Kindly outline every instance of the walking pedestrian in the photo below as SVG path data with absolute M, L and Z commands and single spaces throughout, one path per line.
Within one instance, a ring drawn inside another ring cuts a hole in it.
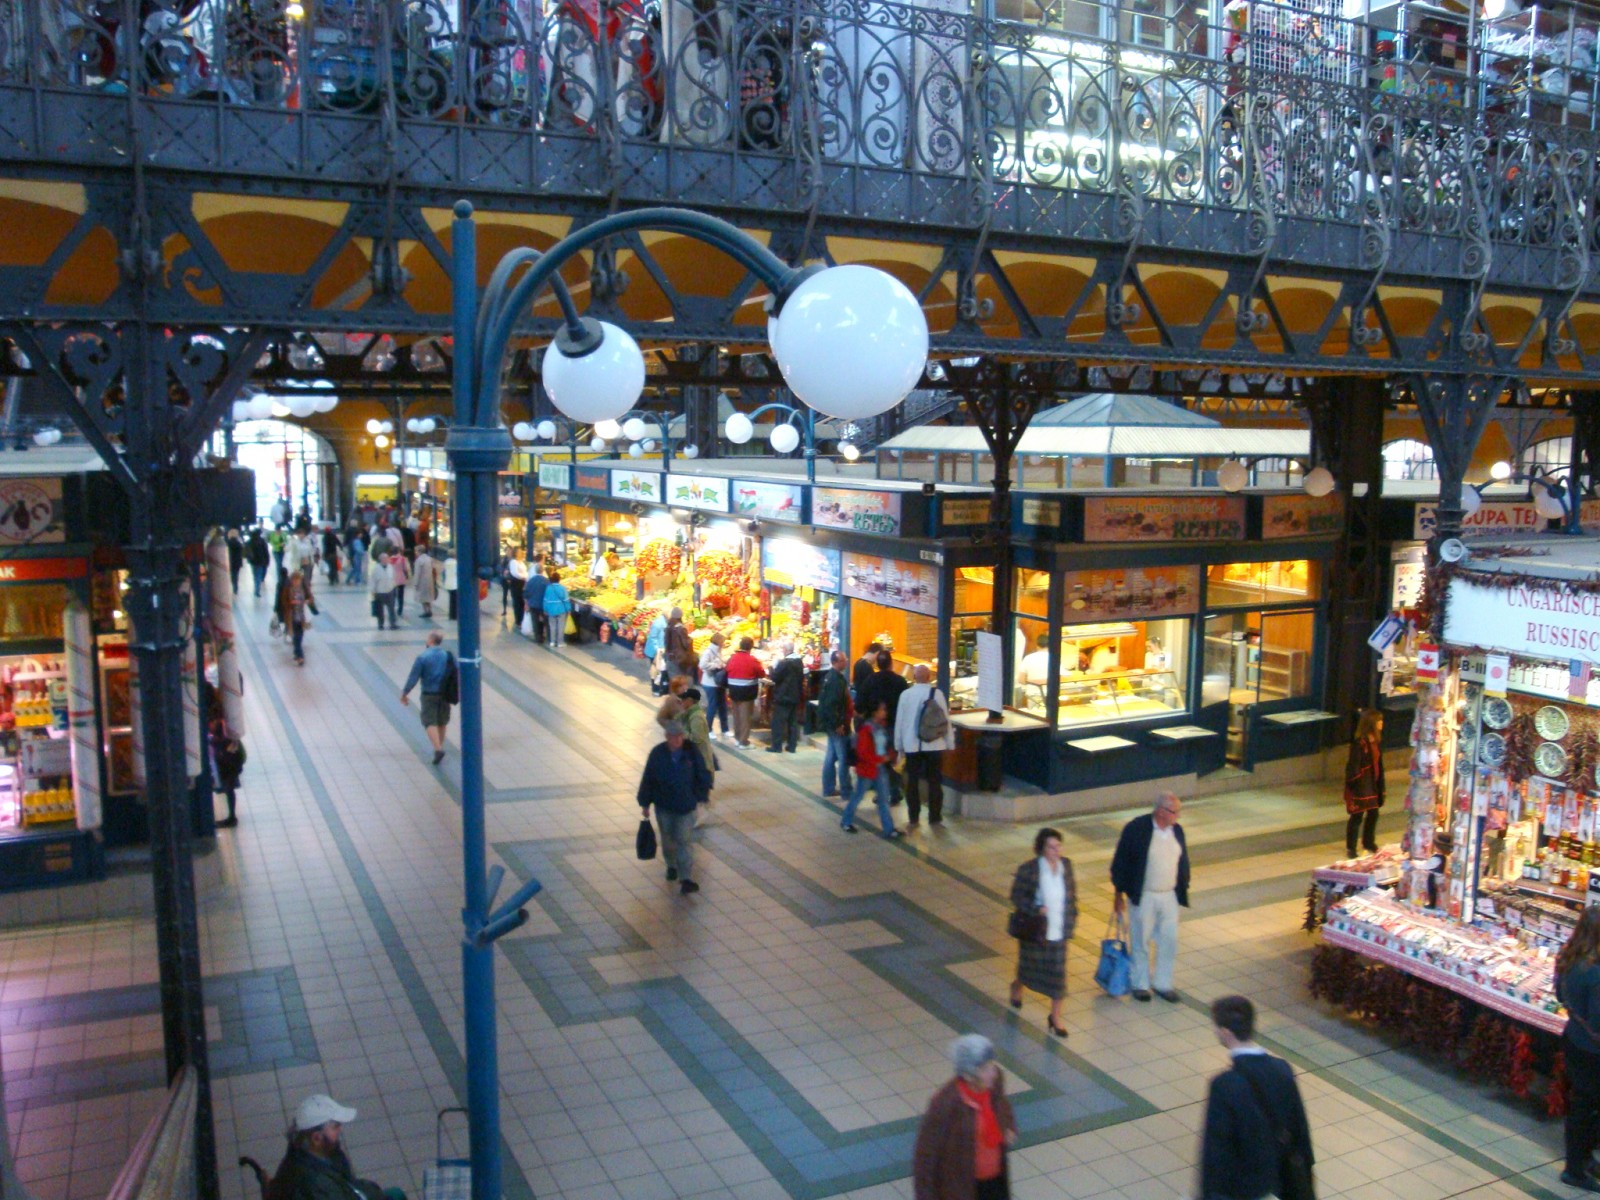
M 649 667 L 653 695 L 661 695 L 672 674 L 670 667 L 665 658 L 665 647 L 667 624 L 667 615 L 659 611 L 649 624 L 641 650 L 642 655 Z
M 845 673 L 848 663 L 844 651 L 836 650 L 830 654 L 830 668 L 822 680 L 817 702 L 816 717 L 818 728 L 823 731 L 827 739 L 822 764 L 822 796 L 829 797 L 848 795 L 853 789 L 850 774 L 850 745 L 853 708 L 849 683 Z
M 735 742 L 741 747 L 748 748 L 753 718 L 754 704 L 759 692 L 760 680 L 766 676 L 765 669 L 753 653 L 754 641 L 749 636 L 740 639 L 737 651 L 728 658 L 725 670 L 729 701 L 732 705 Z
M 433 620 L 432 606 L 438 598 L 440 566 L 425 545 L 420 545 L 412 569 L 412 584 L 415 598 L 422 611 L 422 617 L 427 620 Z
M 699 752 L 712 779 L 712 787 L 715 787 L 716 764 L 715 753 L 711 746 L 709 727 L 705 712 L 702 691 L 691 685 L 685 687 L 680 698 L 681 702 L 679 722 L 683 725 L 687 741 Z M 709 794 L 703 804 L 710 806 Z
M 691 632 L 684 622 L 682 609 L 674 606 L 668 614 L 664 648 L 670 670 L 675 674 L 693 674 L 698 664 L 698 656 L 693 649 Z
M 1122 829 L 1110 869 L 1111 881 L 1115 892 L 1114 907 L 1116 914 L 1128 913 L 1131 948 L 1131 983 L 1134 1000 L 1149 1002 L 1152 988 L 1165 1001 L 1177 1003 L 1181 997 L 1172 985 L 1178 942 L 1179 909 L 1189 904 L 1190 864 L 1184 832 L 1179 822 L 1182 801 L 1172 792 L 1161 793 L 1151 813 L 1132 819 Z M 1155 960 L 1152 967 L 1150 945 L 1155 942 Z
M 340 540 L 334 525 L 330 523 L 323 528 L 321 553 L 330 586 L 337 585 L 339 578 L 339 558 L 341 550 Z
M 255 597 L 261 597 L 267 570 L 271 562 L 271 552 L 259 526 L 251 528 L 246 544 L 246 558 L 252 570 Z
M 663 728 L 670 722 L 680 720 L 685 706 L 684 694 L 691 684 L 688 676 L 676 675 L 670 680 L 667 692 L 657 710 L 656 723 Z
M 297 666 L 304 666 L 304 633 L 315 607 L 312 595 L 312 572 L 308 569 L 287 572 L 286 606 L 283 620 L 291 636 L 294 660 Z
M 1565 1168 L 1560 1178 L 1563 1184 L 1587 1192 L 1600 1193 L 1600 1183 L 1593 1174 L 1593 1155 L 1600 1142 L 1600 907 L 1590 906 L 1584 910 L 1567 942 L 1557 954 L 1555 966 L 1555 990 L 1569 1017 L 1561 1039 L 1570 1088 L 1565 1127 Z
M 894 670 L 893 653 L 886 649 L 878 651 L 874 672 L 861 683 L 857 690 L 856 703 L 857 718 L 873 710 L 881 703 L 887 706 L 889 728 L 893 730 L 896 724 L 901 697 L 910 684 Z M 897 772 L 891 769 L 888 776 L 891 804 L 899 804 L 902 799 L 901 781 Z
M 1377 851 L 1376 830 L 1378 818 L 1385 801 L 1385 783 L 1381 742 L 1382 713 L 1374 708 L 1361 712 L 1349 749 L 1345 770 L 1343 797 L 1348 815 L 1345 840 L 1348 859 L 1356 857 L 1359 833 L 1361 846 L 1368 854 Z
M 392 620 L 398 625 L 398 618 L 403 616 L 407 585 L 411 575 L 409 562 L 404 551 L 396 551 L 389 556 L 389 563 L 394 580 Z
M 779 647 L 780 659 L 773 665 L 770 675 L 771 722 L 768 753 L 796 752 L 799 733 L 799 711 L 804 698 L 805 669 L 792 641 L 783 641 Z
M 722 655 L 722 649 L 726 639 L 722 633 L 716 631 L 711 637 L 698 662 L 699 685 L 704 695 L 709 735 L 713 741 L 729 735 L 729 718 L 726 694 L 726 667 Z M 720 736 L 715 728 L 709 728 L 715 723 L 720 723 Z
M 367 544 L 364 527 L 354 524 L 345 538 L 346 574 L 346 583 L 350 585 L 361 585 L 364 581 L 364 574 L 367 561 Z
M 523 551 L 518 548 L 512 550 L 508 560 L 509 591 L 512 608 L 513 629 L 521 630 L 525 609 L 525 590 L 529 577 L 528 565 L 523 558 Z
M 396 627 L 393 603 L 394 575 L 390 565 L 391 558 L 385 541 L 376 553 L 368 571 L 368 588 L 372 604 L 372 614 L 376 619 L 380 630 L 384 629 L 386 616 L 391 629 Z
M 956 1076 L 934 1094 L 919 1126 L 914 1148 L 913 1200 L 1010 1200 L 1005 1150 L 1016 1142 L 1017 1128 L 1012 1108 L 1005 1095 L 1003 1074 L 997 1062 L 993 1043 L 981 1035 L 970 1033 L 954 1039 L 948 1051 Z
M 681 894 L 688 895 L 701 889 L 693 879 L 693 839 L 696 809 L 708 799 L 712 784 L 710 773 L 698 750 L 687 743 L 684 727 L 679 722 L 669 722 L 664 731 L 665 740 L 652 748 L 646 763 L 637 794 L 639 805 L 646 818 L 653 805 L 666 867 L 666 880 L 679 882 Z
M 561 575 L 554 567 L 548 571 L 548 582 L 543 594 L 542 603 L 549 635 L 548 645 L 554 649 L 560 649 L 564 646 L 567 633 L 566 625 L 573 610 L 567 589 L 560 581 Z
M 452 622 L 458 620 L 458 587 L 459 565 L 456 556 L 448 551 L 444 551 L 444 560 L 441 572 L 442 585 L 448 598 L 447 618 Z
M 1252 1003 L 1243 996 L 1224 996 L 1210 1005 L 1216 1039 L 1230 1053 L 1231 1067 L 1211 1079 L 1205 1110 L 1201 1148 L 1200 1195 L 1207 1200 L 1262 1200 L 1268 1196 L 1287 1200 L 1311 1200 L 1308 1184 L 1313 1163 L 1312 1144 L 1303 1101 L 1291 1065 L 1254 1044 L 1255 1014 Z
M 943 825 L 942 765 L 944 752 L 953 747 L 947 699 L 934 683 L 931 668 L 918 663 L 913 670 L 914 683 L 902 693 L 897 706 L 894 728 L 894 747 L 904 758 L 909 828 L 915 828 L 919 822 L 925 792 L 930 827 Z
M 226 539 L 229 567 L 229 572 L 233 594 L 237 597 L 239 590 L 239 578 L 245 558 L 245 549 L 241 534 L 237 528 L 230 528 L 227 532 Z
M 1022 1007 L 1024 987 L 1046 996 L 1051 1001 L 1047 1022 L 1051 1033 L 1060 1038 L 1068 1037 L 1060 1010 L 1067 991 L 1066 970 L 1067 945 L 1074 933 L 1077 916 L 1075 880 L 1071 861 L 1062 855 L 1062 835 L 1058 830 L 1046 827 L 1038 832 L 1033 843 L 1034 856 L 1023 862 L 1014 873 L 1010 899 L 1014 912 L 1039 919 L 1035 922 L 1036 936 L 1020 937 L 1017 972 L 1010 989 L 1010 1004 L 1014 1010 Z
M 236 794 L 241 782 L 242 772 L 247 760 L 247 754 L 241 740 L 229 736 L 220 705 L 213 702 L 207 729 L 212 761 L 214 788 L 225 796 L 227 804 L 227 815 L 216 823 L 219 828 L 232 828 L 238 825 Z
M 904 835 L 894 827 L 884 776 L 895 755 L 890 743 L 886 706 L 880 703 L 856 733 L 856 782 L 841 817 L 841 828 L 852 835 L 858 831 L 854 823 L 855 814 L 870 785 L 874 790 L 874 798 L 880 820 L 881 835 L 888 839 L 898 839 Z
M 433 750 L 432 764 L 436 766 L 445 758 L 445 735 L 454 698 L 458 695 L 457 668 L 453 655 L 443 647 L 444 633 L 435 630 L 429 632 L 424 649 L 414 661 L 400 695 L 401 705 L 409 705 L 409 692 L 420 684 L 421 690 L 420 719 Z
M 537 561 L 523 588 L 524 606 L 531 615 L 533 634 L 536 644 L 545 644 L 549 639 L 549 619 L 544 609 L 544 598 L 550 584 L 550 577 Z

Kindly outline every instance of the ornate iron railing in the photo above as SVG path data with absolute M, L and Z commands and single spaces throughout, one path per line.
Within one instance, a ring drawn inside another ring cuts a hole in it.
M 1547 287 L 1581 287 L 1594 237 L 1598 134 L 1577 105 L 1549 122 L 1464 75 L 1449 85 L 1387 90 L 1360 25 L 1259 3 L 1254 31 L 1188 30 L 1179 50 L 1152 50 L 1051 24 L 977 19 L 953 0 L 658 0 L 305 0 L 0 0 L 0 90 L 34 92 L 33 105 L 0 104 L 0 156 L 120 163 L 135 132 L 121 111 L 140 100 L 144 159 L 152 166 L 372 178 L 396 172 L 411 183 L 537 189 L 577 178 L 590 195 L 648 186 L 670 195 L 686 169 L 700 186 L 724 179 L 729 203 L 816 210 L 847 186 L 858 210 L 879 188 L 891 219 L 986 225 L 1000 215 L 1013 232 L 1072 197 L 1080 224 L 1105 239 L 1131 239 L 1147 225 L 1147 205 L 1168 206 L 1148 238 L 1203 248 L 1184 226 L 1225 213 L 1245 222 L 1231 249 L 1294 260 L 1312 242 L 1343 238 L 1323 259 L 1355 253 L 1366 267 L 1475 277 L 1500 246 L 1545 249 L 1536 275 Z M 469 127 L 488 164 L 471 180 L 430 149 L 448 127 Z M 71 123 L 52 113 L 52 96 L 96 97 Z M 763 185 L 738 185 L 726 162 L 747 162 Z M 1400 232 L 1412 233 L 1409 262 L 1390 262 Z M 1466 241 L 1466 253 L 1429 242 L 1432 234 Z M 669 148 L 687 166 L 653 166 Z

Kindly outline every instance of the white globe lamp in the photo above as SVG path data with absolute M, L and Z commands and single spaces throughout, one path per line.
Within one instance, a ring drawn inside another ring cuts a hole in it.
M 366 430 L 369 435 L 376 435 L 382 432 L 382 421 L 376 418 L 372 418 L 367 421 L 365 426 Z
M 1559 490 L 1559 484 L 1545 485 L 1541 483 L 1533 486 L 1533 494 L 1535 510 L 1542 517 L 1549 519 L 1558 519 L 1565 516 L 1565 505 Z
M 838 448 L 840 454 L 847 462 L 853 462 L 859 459 L 860 455 L 860 451 L 857 446 L 850 442 L 846 441 L 839 443 Z
M 926 365 L 929 341 L 926 319 L 914 295 L 898 279 L 876 268 L 855 264 L 827 268 L 808 277 L 786 298 L 780 312 L 769 323 L 769 340 L 785 381 L 797 397 L 816 411 L 841 420 L 861 420 L 881 414 L 902 401 L 918 381 Z
M 547 418 L 539 422 L 535 428 L 538 438 L 551 441 L 555 439 L 557 432 L 557 428 L 554 421 Z
M 1513 473 L 1513 468 L 1508 461 L 1501 460 L 1492 464 L 1490 468 L 1490 476 L 1497 481 L 1503 481 L 1509 479 Z
M 1218 486 L 1225 492 L 1238 492 L 1247 485 L 1249 474 L 1247 465 L 1240 460 L 1228 460 L 1220 466 L 1217 473 Z
M 518 422 L 513 425 L 511 432 L 515 440 L 524 442 L 533 440 L 535 435 L 534 427 L 527 422 Z
M 589 442 L 589 447 L 592 452 L 599 453 L 605 453 L 608 443 L 603 437 L 596 436 Z
M 630 417 L 623 423 L 622 428 L 623 435 L 631 441 L 642 441 L 645 437 L 647 430 L 646 424 L 640 417 Z
M 740 413 L 734 413 L 727 419 L 724 430 L 725 436 L 730 443 L 737 444 L 745 444 L 754 436 L 754 425 L 747 415 Z
M 791 453 L 798 447 L 800 440 L 799 432 L 789 423 L 778 423 L 772 430 L 769 436 L 769 442 L 771 447 L 776 453 L 785 454 Z
M 698 446 L 694 444 L 688 444 L 683 447 L 680 452 L 682 457 L 689 459 L 694 459 L 698 458 L 700 452 Z
M 628 446 L 628 453 L 631 458 L 642 458 L 644 453 L 644 448 L 640 443 L 634 442 Z
M 381 422 L 381 432 L 388 434 L 392 434 L 394 431 L 394 423 L 388 419 Z
M 1469 517 L 1478 512 L 1482 503 L 1482 496 L 1476 487 L 1464 484 L 1461 493 L 1461 508 L 1464 515 Z
M 1320 498 L 1328 495 L 1334 490 L 1336 482 L 1334 476 L 1326 467 L 1315 467 L 1305 475 L 1303 482 L 1304 491 L 1311 496 Z
M 236 424 L 250 419 L 251 409 L 249 400 L 235 400 L 232 406 L 232 419 Z
M 607 441 L 616 440 L 622 436 L 622 429 L 620 424 L 613 419 L 604 419 L 594 423 L 594 432 L 597 437 Z
M 547 347 L 542 362 L 543 385 L 557 408 L 572 419 L 587 424 L 618 417 L 636 405 L 645 383 L 645 364 L 641 350 L 632 336 L 613 324 L 585 318 L 585 329 L 601 334 L 600 343 L 586 352 L 566 347 L 562 336 Z
M 314 401 L 315 411 L 325 414 L 331 412 L 338 406 L 339 400 L 338 396 L 330 393 L 323 392 L 316 397 Z
M 253 419 L 264 420 L 274 416 L 274 403 L 269 396 L 258 395 L 250 400 L 250 409 Z

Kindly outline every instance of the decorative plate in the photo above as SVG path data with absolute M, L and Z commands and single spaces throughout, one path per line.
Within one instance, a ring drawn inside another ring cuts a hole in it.
M 1559 741 L 1565 737 L 1570 727 L 1569 717 L 1562 708 L 1554 705 L 1546 705 L 1538 710 L 1535 716 L 1535 728 L 1541 738 L 1554 742 Z
M 1486 767 L 1495 768 L 1502 765 L 1506 756 L 1506 744 L 1503 736 L 1496 733 L 1491 733 L 1484 736 L 1480 744 L 1478 756 L 1480 764 Z
M 1512 721 L 1514 713 L 1508 700 L 1502 697 L 1492 697 L 1485 700 L 1482 715 L 1483 724 L 1491 730 L 1500 730 L 1506 728 Z M 1552 736 L 1552 740 L 1558 740 L 1558 736 Z
M 1558 779 L 1564 776 L 1568 762 L 1567 752 L 1558 744 L 1553 742 L 1544 742 L 1535 750 L 1533 760 L 1538 773 L 1548 778 Z
M 1458 775 L 1465 777 L 1472 775 L 1474 765 L 1472 755 L 1465 753 L 1459 753 L 1456 762 L 1456 770 Z M 1597 765 L 1597 772 L 1600 772 L 1600 765 Z
M 1476 725 L 1469 724 L 1463 726 L 1457 733 L 1458 755 L 1470 759 L 1473 755 L 1473 750 L 1478 738 L 1478 729 Z

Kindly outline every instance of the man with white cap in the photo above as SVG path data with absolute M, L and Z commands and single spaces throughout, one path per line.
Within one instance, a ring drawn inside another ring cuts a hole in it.
M 380 1200 L 404 1196 L 395 1189 L 385 1189 L 371 1181 L 357 1178 L 342 1144 L 342 1127 L 357 1118 L 356 1110 L 338 1103 L 324 1093 L 308 1096 L 299 1106 L 288 1131 L 289 1147 L 267 1189 L 265 1200 Z

